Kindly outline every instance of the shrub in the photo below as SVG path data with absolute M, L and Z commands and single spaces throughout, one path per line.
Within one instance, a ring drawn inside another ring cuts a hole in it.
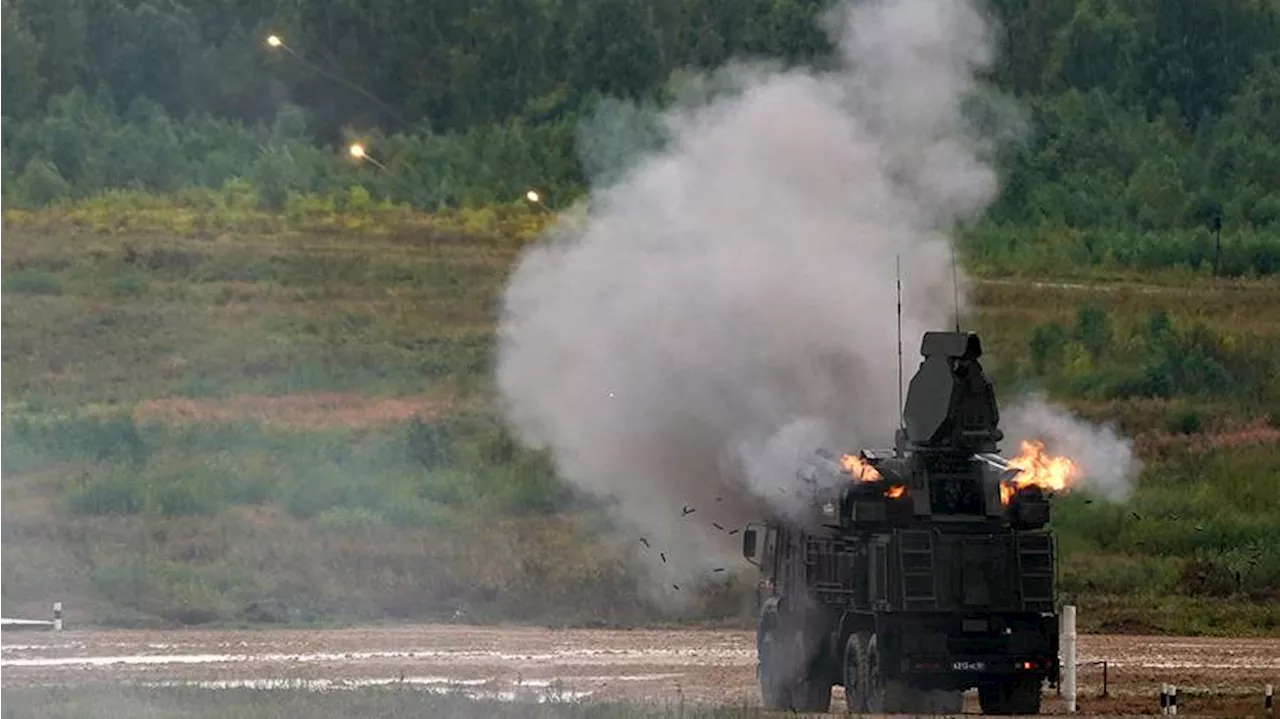
M 61 461 L 88 460 L 96 462 L 122 461 L 140 465 L 150 457 L 152 449 L 129 414 L 105 417 L 73 417 L 42 421 L 36 421 L 24 418 L 4 425 L 4 443 L 12 442 L 22 446 L 38 461 Z
M 1077 314 L 1075 331 L 1074 336 L 1086 349 L 1096 365 L 1108 350 L 1113 338 L 1110 318 L 1105 308 L 1095 305 L 1090 305 L 1080 309 Z
M 1061 360 L 1068 334 L 1066 330 L 1061 324 L 1055 323 L 1036 326 L 1028 347 L 1033 367 L 1038 374 L 1045 374 L 1051 364 L 1057 365 Z
M 1167 423 L 1167 427 L 1169 431 L 1182 434 L 1192 434 L 1200 432 L 1202 427 L 1202 423 L 1200 413 L 1193 409 L 1184 409 L 1173 414 L 1169 419 Z
M 62 293 L 62 287 L 57 277 L 47 272 L 39 270 L 23 270 L 4 277 L 0 286 L 0 290 L 5 294 L 30 295 L 57 295 Z
M 134 514 L 142 511 L 145 505 L 145 498 L 142 486 L 132 474 L 113 469 L 105 472 L 86 475 L 74 484 L 66 494 L 67 507 L 72 513 L 94 515 Z

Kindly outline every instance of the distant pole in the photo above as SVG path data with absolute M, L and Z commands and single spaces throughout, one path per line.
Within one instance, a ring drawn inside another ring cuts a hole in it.
M 961 331 L 960 314 L 958 299 L 958 277 L 956 253 L 954 246 L 951 249 L 951 258 L 953 286 L 953 295 L 955 314 L 955 329 L 957 333 Z
M 1067 713 L 1075 713 L 1077 708 L 1076 669 L 1076 607 L 1072 605 L 1063 606 L 1062 621 L 1061 644 L 1062 655 L 1061 662 L 1064 671 L 1063 688 L 1065 707 Z
M 1222 210 L 1221 205 L 1215 202 L 1210 205 L 1208 223 L 1209 229 L 1215 234 L 1215 250 L 1213 272 L 1215 276 L 1219 275 L 1221 266 L 1221 244 Z
M 1269 716 L 1273 715 L 1274 711 L 1274 691 L 1272 683 L 1265 686 L 1264 701 L 1264 707 L 1265 713 Z
M 902 334 L 902 308 L 900 260 L 900 255 L 896 257 L 897 289 L 897 338 L 898 372 L 897 378 L 898 386 L 898 400 L 900 414 L 899 423 L 899 429 L 905 427 L 903 396 L 903 357 Z
M 55 602 L 53 606 L 53 615 L 54 631 L 61 631 L 63 627 L 63 622 L 62 618 L 63 614 L 63 607 L 61 602 Z

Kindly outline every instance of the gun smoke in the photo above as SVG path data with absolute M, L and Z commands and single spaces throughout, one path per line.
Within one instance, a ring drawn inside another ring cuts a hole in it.
M 579 220 L 562 222 L 521 258 L 502 300 L 497 378 L 507 418 L 522 443 L 551 450 L 561 476 L 611 502 L 618 519 L 666 548 L 665 564 L 652 552 L 640 552 L 653 576 L 646 585 L 675 604 L 680 594 L 666 589 L 740 558 L 739 537 L 711 528 L 757 519 L 762 504 L 793 512 L 803 500 L 794 474 L 801 457 L 818 447 L 890 446 L 898 412 L 894 273 L 899 257 L 903 271 L 903 341 L 908 373 L 914 369 L 921 333 L 954 323 L 950 230 L 981 213 L 998 192 L 992 127 L 981 128 L 963 108 L 981 94 L 977 78 L 996 56 L 991 26 L 977 6 L 964 0 L 884 0 L 840 5 L 825 17 L 841 60 L 835 70 L 789 69 L 740 62 L 703 78 L 661 118 L 666 143 L 594 187 Z M 596 138 L 583 146 L 617 150 L 617 136 Z M 986 109 L 1000 132 L 1011 128 L 989 100 Z M 593 131 L 608 133 L 611 123 L 596 122 Z M 965 277 L 959 277 L 962 312 Z
M 1039 439 L 1045 443 L 1047 452 L 1071 458 L 1080 471 L 1078 487 L 1112 501 L 1122 502 L 1128 499 L 1133 489 L 1133 481 L 1141 470 L 1141 461 L 1133 454 L 1132 441 L 1121 436 L 1115 427 L 1109 424 L 1095 426 L 1085 422 L 1064 409 L 1053 405 L 1042 395 L 1035 394 L 1019 398 L 1002 411 L 1001 423 L 1006 435 L 1004 442 L 1006 457 L 1016 454 L 1022 440 Z

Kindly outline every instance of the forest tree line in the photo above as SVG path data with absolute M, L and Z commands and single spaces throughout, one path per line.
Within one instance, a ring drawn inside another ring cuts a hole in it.
M 817 20 L 830 3 L 806 0 L 462 0 L 3 0 L 3 201 L 28 207 L 123 187 L 161 193 L 248 180 L 264 206 L 282 206 L 292 195 L 341 192 L 360 184 L 375 195 L 430 208 L 511 202 L 536 185 L 559 207 L 582 193 L 593 171 L 579 160 L 580 126 L 605 101 L 626 120 L 644 124 L 683 71 L 717 67 L 734 57 L 768 57 L 822 66 L 832 49 Z M 1225 233 L 1271 234 L 1280 224 L 1280 0 L 990 0 L 1003 47 L 988 81 L 1018 98 L 1031 115 L 1031 132 L 1001 157 L 1005 189 L 985 218 L 989 226 L 1120 230 L 1139 233 L 1202 228 L 1218 213 Z M 344 143 L 353 138 L 369 139 L 388 174 L 344 156 Z M 263 40 L 274 32 L 287 46 L 272 49 Z

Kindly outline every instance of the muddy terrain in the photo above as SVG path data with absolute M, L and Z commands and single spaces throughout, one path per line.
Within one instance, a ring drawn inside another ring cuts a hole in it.
M 459 691 L 477 696 L 550 699 L 621 698 L 669 705 L 680 701 L 756 705 L 754 636 L 751 632 L 715 630 L 649 630 L 613 631 L 431 625 L 406 627 L 315 630 L 64 631 L 60 633 L 6 633 L 3 645 L 3 686 L 110 684 L 230 686 L 305 686 L 324 688 L 403 682 L 430 691 Z M 1085 635 L 1080 638 L 1079 662 L 1108 662 L 1108 698 L 1102 699 L 1102 667 L 1089 665 L 1080 669 L 1080 705 L 1084 713 L 1152 713 L 1158 706 L 1158 686 L 1165 681 L 1179 686 L 1181 714 L 1206 713 L 1240 715 L 1260 712 L 1262 685 L 1280 682 L 1280 639 L 1218 639 Z M 1045 706 L 1047 712 L 1061 711 L 1059 700 L 1050 688 Z M 843 710 L 842 692 L 837 688 L 832 710 Z M 969 696 L 968 709 L 976 710 L 976 697 Z

